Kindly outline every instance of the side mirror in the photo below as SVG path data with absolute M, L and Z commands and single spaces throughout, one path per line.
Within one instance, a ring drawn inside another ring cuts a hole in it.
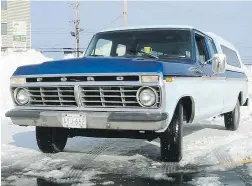
M 224 73 L 226 69 L 226 55 L 224 54 L 215 54 L 212 60 L 212 69 L 214 73 Z

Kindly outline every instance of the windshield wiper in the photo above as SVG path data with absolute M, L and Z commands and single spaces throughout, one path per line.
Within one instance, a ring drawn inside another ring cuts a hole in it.
M 127 50 L 127 51 L 135 53 L 140 53 L 145 55 L 150 58 L 160 59 L 158 58 L 160 57 L 150 54 L 151 53 L 147 53 L 143 51 L 131 50 Z M 142 57 L 142 56 L 141 55 L 141 57 Z

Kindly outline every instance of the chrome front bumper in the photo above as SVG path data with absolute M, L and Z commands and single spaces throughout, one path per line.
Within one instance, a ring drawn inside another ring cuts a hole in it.
M 13 109 L 6 113 L 6 117 L 10 117 L 13 123 L 14 124 L 22 126 L 33 126 L 56 127 L 63 127 L 62 122 L 62 114 L 73 113 L 85 113 L 86 117 L 87 125 L 86 129 L 96 129 L 117 130 L 127 130 L 150 131 L 156 131 L 164 129 L 166 127 L 168 118 L 168 114 L 159 112 L 155 113 L 135 112 L 94 112 L 72 111 L 53 111 L 47 110 L 49 111 L 43 110 L 23 110 Z

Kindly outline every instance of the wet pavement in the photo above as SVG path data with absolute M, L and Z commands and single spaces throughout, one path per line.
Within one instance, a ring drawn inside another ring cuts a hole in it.
M 222 128 L 209 125 L 207 131 L 202 127 L 196 125 L 186 128 L 184 133 L 185 141 L 184 157 L 181 163 L 164 163 L 160 161 L 160 151 L 158 139 L 150 143 L 143 140 L 115 139 L 77 138 L 69 139 L 68 143 L 64 152 L 53 154 L 44 154 L 39 151 L 36 144 L 34 131 L 22 132 L 13 135 L 14 142 L 6 145 L 2 145 L 2 164 L 1 171 L 2 185 L 7 186 L 83 186 L 101 185 L 124 186 L 167 186 L 174 185 L 189 186 L 194 185 L 201 186 L 213 185 L 238 186 L 252 186 L 252 176 L 251 174 L 252 164 L 250 160 L 245 163 L 234 164 L 226 149 L 228 143 L 224 143 L 210 150 L 204 146 L 208 140 L 205 136 L 208 131 L 212 131 L 215 135 L 219 132 L 223 136 Z M 194 140 L 195 135 L 189 135 L 198 131 L 196 143 Z M 210 164 L 211 160 L 223 164 Z M 200 142 L 195 145 L 201 135 L 203 137 Z M 238 142 L 235 138 L 231 143 Z M 30 143 L 21 143 L 23 140 Z M 224 141 L 221 137 L 219 141 Z M 193 161 L 195 164 L 188 163 Z M 196 151 L 195 146 L 198 146 Z M 204 148 L 204 150 L 198 150 Z
M 68 178 L 60 179 L 56 180 L 52 178 L 47 178 L 19 175 L 18 172 L 14 182 L 12 179 L 5 179 L 10 175 L 7 175 L 5 171 L 2 176 L 2 185 L 10 186 L 14 185 L 45 186 L 61 186 L 84 185 L 84 186 L 91 185 L 95 185 L 100 186 L 104 185 L 119 186 L 145 186 L 149 185 L 154 186 L 184 186 L 199 185 L 195 180 L 199 179 L 203 180 L 202 185 L 214 184 L 212 179 L 208 180 L 208 178 L 219 178 L 215 185 L 236 186 L 252 186 L 251 178 L 246 170 L 246 163 L 233 169 L 224 171 L 211 171 L 207 170 L 203 171 L 191 170 L 180 170 L 180 172 L 166 174 L 159 177 L 153 178 L 143 177 L 139 177 L 132 175 L 109 173 L 102 173 L 97 175 L 89 180 L 83 181 L 74 180 L 72 177 Z M 243 172 L 242 174 L 238 172 Z M 87 170 L 83 170 L 84 172 Z

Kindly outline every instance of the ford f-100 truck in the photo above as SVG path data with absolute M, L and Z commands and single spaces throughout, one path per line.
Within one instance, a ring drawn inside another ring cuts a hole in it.
M 190 26 L 148 26 L 146 27 L 133 27 L 101 31 L 94 35 L 87 49 L 84 57 L 80 58 L 47 62 L 37 65 L 22 66 L 16 69 L 11 79 L 10 88 L 15 108 L 7 112 L 6 116 L 11 118 L 13 124 L 24 126 L 36 126 L 36 138 L 39 149 L 45 153 L 55 153 L 63 150 L 69 137 L 80 136 L 114 138 L 131 138 L 153 140 L 160 137 L 161 161 L 179 162 L 182 157 L 182 151 L 183 127 L 186 123 L 190 123 L 219 115 L 224 116 L 224 124 L 227 130 L 235 131 L 238 127 L 240 119 L 240 106 L 247 106 L 249 102 L 248 95 L 248 80 L 239 54 L 233 45 L 215 34 L 202 32 Z

